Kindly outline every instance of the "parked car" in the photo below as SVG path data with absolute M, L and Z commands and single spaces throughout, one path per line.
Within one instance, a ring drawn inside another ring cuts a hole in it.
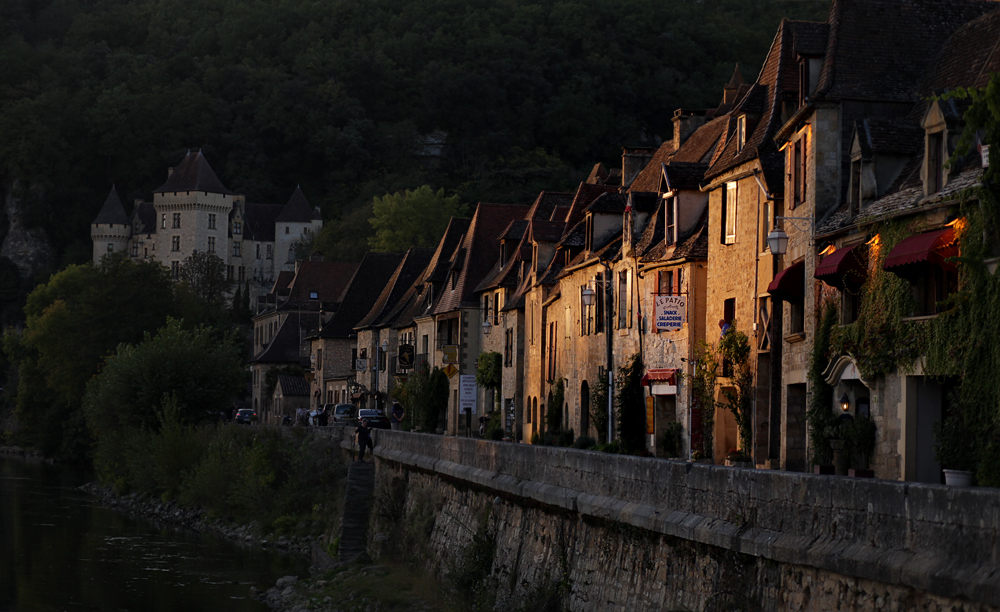
M 257 413 L 252 409 L 241 409 L 237 411 L 234 419 L 236 423 L 241 424 L 250 424 L 257 420 Z
M 385 429 L 390 429 L 390 421 L 385 415 L 378 411 L 373 409 L 360 409 L 357 420 L 358 424 L 363 419 L 367 419 L 370 428 Z
M 355 415 L 356 407 L 352 404 L 343 403 L 339 404 L 326 404 L 324 408 L 329 415 L 331 424 L 351 424 L 357 422 Z

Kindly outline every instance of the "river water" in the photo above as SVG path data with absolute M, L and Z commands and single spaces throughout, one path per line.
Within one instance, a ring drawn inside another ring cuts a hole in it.
M 308 561 L 255 547 L 244 546 L 213 536 L 136 519 L 99 506 L 93 497 L 77 488 L 87 477 L 68 468 L 0 457 L 0 612 L 33 612 L 91 610 L 112 611 L 265 611 L 268 607 L 250 597 L 250 586 L 267 589 L 282 575 L 306 576 Z

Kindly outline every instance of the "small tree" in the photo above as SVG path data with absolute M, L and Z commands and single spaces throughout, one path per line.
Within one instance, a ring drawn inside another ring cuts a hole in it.
M 502 355 L 498 352 L 492 351 L 481 353 L 479 357 L 476 378 L 477 383 L 484 388 L 493 391 L 495 407 L 499 410 L 500 404 L 500 391 L 502 384 Z
M 637 452 L 645 449 L 645 437 L 647 430 L 645 399 L 641 384 L 642 363 L 638 354 L 634 354 L 619 370 L 617 380 L 617 389 L 616 402 L 619 424 L 619 433 L 623 448 L 628 453 Z
M 750 344 L 747 335 L 733 328 L 722 337 L 718 348 L 722 358 L 731 364 L 730 384 L 721 391 L 726 400 L 726 407 L 735 417 L 737 424 L 740 450 L 750 455 L 752 447 L 752 413 L 754 389 L 752 367 L 750 361 Z
M 692 392 L 694 403 L 701 414 L 701 425 L 702 445 L 700 449 L 691 449 L 695 451 L 700 451 L 707 457 L 713 457 L 713 438 L 714 416 L 716 404 L 715 395 L 720 363 L 715 353 L 713 345 L 701 341 L 696 348 L 695 355 L 695 370 L 692 380 Z

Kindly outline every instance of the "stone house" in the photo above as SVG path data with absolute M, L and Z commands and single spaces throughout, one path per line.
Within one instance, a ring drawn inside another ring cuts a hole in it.
M 279 375 L 272 397 L 272 416 L 267 422 L 275 425 L 280 424 L 286 415 L 294 420 L 296 413 L 299 408 L 310 410 L 310 386 L 304 377 L 299 376 Z
M 920 9 L 895 22 L 883 35 L 897 42 L 891 49 L 879 48 L 878 60 L 847 76 L 833 78 L 865 52 L 866 15 L 871 3 L 836 2 L 831 17 L 830 42 L 816 89 L 809 104 L 805 104 L 778 134 L 785 147 L 793 147 L 800 132 L 833 132 L 827 140 L 817 137 L 816 155 L 831 161 L 821 166 L 810 161 L 805 168 L 806 179 L 817 176 L 818 188 L 805 199 L 805 212 L 817 220 L 814 245 L 820 256 L 803 271 L 809 299 L 834 301 L 840 330 L 857 324 L 862 296 L 872 290 L 871 279 L 889 275 L 907 280 L 912 296 L 910 316 L 903 319 L 904 325 L 925 326 L 946 308 L 943 301 L 955 289 L 964 264 L 947 260 L 960 252 L 963 219 L 958 212 L 963 190 L 978 184 L 984 172 L 977 152 L 948 166 L 962 127 L 962 101 L 932 99 L 936 95 L 957 87 L 984 87 L 989 75 L 1000 71 L 1000 59 L 993 50 L 1000 37 L 1000 11 L 995 3 L 912 3 Z M 833 413 L 868 416 L 875 422 L 877 443 L 871 465 L 876 477 L 937 483 L 943 478 L 933 451 L 935 423 L 945 420 L 954 377 L 928 374 L 920 357 L 912 367 L 902 364 L 880 375 L 869 374 L 849 349 L 834 354 L 824 380 L 833 387 Z M 879 68 L 905 60 L 916 73 L 887 82 Z M 789 244 L 807 241 L 808 235 L 788 229 Z M 824 112 L 840 118 L 839 130 L 824 116 Z M 893 3 L 878 2 L 883 11 Z
M 229 281 L 251 286 L 251 301 L 254 306 L 258 297 L 265 293 L 281 270 L 293 270 L 295 248 L 309 242 L 322 228 L 322 219 L 318 209 L 311 208 L 298 186 L 285 205 L 247 203 L 244 196 L 230 192 L 217 177 L 201 151 L 194 153 L 189 151 L 176 168 L 169 168 L 166 182 L 154 191 L 152 201 L 136 201 L 131 214 L 127 213 L 114 187 L 91 226 L 94 264 L 109 252 L 127 252 L 132 258 L 153 258 L 170 268 L 176 279 L 183 261 L 194 252 L 205 251 L 215 253 L 226 263 Z
M 272 401 L 274 390 L 267 387 L 267 374 L 272 370 L 292 366 L 306 369 L 309 364 L 308 354 L 302 351 L 301 332 L 294 318 L 286 321 L 277 330 L 274 336 L 264 349 L 250 360 L 251 378 L 251 393 L 253 409 L 258 413 L 261 423 L 280 425 L 282 415 Z
M 355 327 L 371 310 L 383 288 L 392 276 L 403 257 L 400 253 L 368 253 L 358 265 L 352 277 L 341 295 L 339 307 L 318 332 L 305 338 L 310 344 L 311 366 L 309 377 L 313 395 L 323 398 L 323 403 L 344 403 L 353 402 L 364 408 L 376 400 L 375 391 L 358 381 L 358 374 L 366 372 L 375 365 L 374 356 L 366 347 L 358 347 Z
M 782 396 L 776 378 L 782 371 L 782 353 L 793 351 L 812 333 L 810 320 L 803 315 L 802 290 L 785 295 L 790 305 L 782 311 L 772 283 L 777 273 L 808 256 L 807 252 L 791 251 L 782 262 L 768 251 L 766 239 L 777 218 L 790 216 L 798 211 L 786 211 L 783 157 L 772 138 L 793 110 L 787 102 L 797 90 L 795 57 L 815 51 L 817 34 L 826 27 L 822 23 L 782 21 L 755 83 L 727 89 L 723 102 L 729 105 L 723 138 L 705 175 L 704 189 L 709 193 L 708 288 L 706 318 L 707 342 L 717 344 L 723 331 L 733 328 L 747 335 L 751 345 L 750 363 L 753 379 L 752 449 L 745 449 L 757 464 L 788 469 L 805 469 L 805 387 L 790 387 L 792 395 Z M 728 450 L 739 447 L 737 423 L 720 391 L 714 421 L 714 459 L 721 464 Z M 805 384 L 805 370 L 788 370 L 785 384 Z M 731 383 L 724 365 L 718 381 L 723 388 Z M 784 317 L 792 320 L 783 329 L 778 322 Z

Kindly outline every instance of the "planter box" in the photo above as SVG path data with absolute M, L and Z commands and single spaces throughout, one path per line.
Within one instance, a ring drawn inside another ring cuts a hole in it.
M 959 487 L 968 487 L 972 486 L 973 473 L 971 471 L 944 469 L 943 470 L 945 477 L 945 483 L 950 486 Z
M 813 473 L 819 475 L 835 475 L 835 467 L 832 465 L 813 465 Z
M 866 469 L 848 469 L 848 475 L 852 477 L 869 478 L 875 478 L 874 470 Z

